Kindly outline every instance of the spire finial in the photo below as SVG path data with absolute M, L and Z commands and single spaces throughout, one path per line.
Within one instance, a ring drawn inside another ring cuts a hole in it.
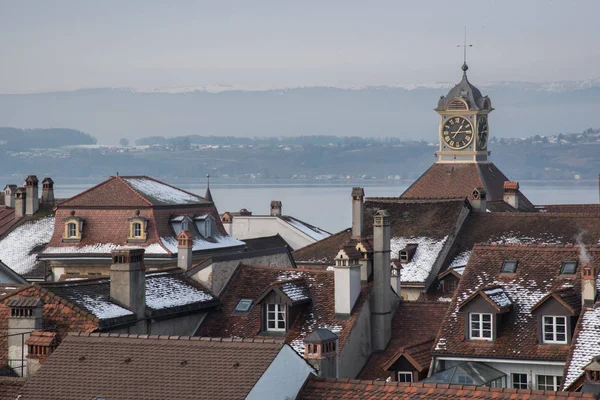
M 211 187 L 210 186 L 210 174 L 206 174 L 207 182 L 207 188 Z
M 467 36 L 466 25 L 464 28 L 464 41 L 462 45 L 457 45 L 458 48 L 462 47 L 463 49 L 463 64 L 461 68 L 463 70 L 463 74 L 466 75 L 466 71 L 468 70 L 468 66 L 466 61 L 467 57 L 467 47 L 473 47 L 472 43 L 467 45 Z

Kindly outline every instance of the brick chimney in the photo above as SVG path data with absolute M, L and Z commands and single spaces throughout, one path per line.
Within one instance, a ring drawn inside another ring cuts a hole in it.
M 504 193 L 503 200 L 517 210 L 518 210 L 519 206 L 519 200 L 518 196 L 519 188 L 519 183 L 515 181 L 504 181 Z
M 136 325 L 136 332 L 131 333 L 145 334 L 147 330 L 145 318 L 146 304 L 146 284 L 144 260 L 144 249 L 128 249 L 124 250 L 117 250 L 111 251 L 112 263 L 110 270 L 110 297 L 112 301 L 128 309 L 134 313 L 140 321 Z
M 42 182 L 42 203 L 45 204 L 53 204 L 55 200 L 53 187 L 54 183 L 52 179 L 50 177 L 46 177 Z
M 582 273 L 582 306 L 584 307 L 593 308 L 596 298 L 596 272 L 594 267 L 590 263 L 585 263 L 581 269 Z
M 480 212 L 487 212 L 487 194 L 484 188 L 479 187 L 474 189 L 470 197 L 470 202 L 471 206 L 475 211 Z
M 25 189 L 26 188 L 19 188 L 16 190 L 15 197 L 15 217 L 18 218 L 25 216 L 26 212 L 26 201 L 27 193 Z
M 348 246 L 341 249 L 335 257 L 334 280 L 334 301 L 335 317 L 339 319 L 346 319 L 350 317 L 354 305 L 360 293 L 361 287 L 361 267 L 359 262 L 360 254 L 355 247 Z
M 34 175 L 29 175 L 26 179 L 24 183 L 24 187 L 27 193 L 26 200 L 26 215 L 32 215 L 38 211 L 39 207 L 38 181 L 38 178 Z
M 25 376 L 27 372 L 25 368 L 25 360 L 27 356 L 27 346 L 24 345 L 32 331 L 41 329 L 42 323 L 42 312 L 43 304 L 39 298 L 35 297 L 27 297 L 13 296 L 7 300 L 6 304 L 10 310 L 10 315 L 8 319 L 8 340 L 8 359 L 16 361 L 11 366 L 16 373 L 20 376 Z
M 364 189 L 359 187 L 352 188 L 352 238 L 359 238 L 361 237 L 364 224 L 364 219 L 363 215 L 364 209 L 363 205 L 364 197 Z
M 178 242 L 178 268 L 186 271 L 191 268 L 192 264 L 193 242 L 194 238 L 188 230 L 182 230 L 177 238 Z
M 28 350 L 27 359 L 27 377 L 32 377 L 39 369 L 53 352 L 59 344 L 56 336 L 56 332 L 47 332 L 33 331 L 29 337 L 25 342 Z
M 15 206 L 15 194 L 18 188 L 16 185 L 12 184 L 7 184 L 4 189 L 5 199 L 5 206 L 14 208 Z
M 277 200 L 273 200 L 270 204 L 270 215 L 279 217 L 282 216 L 282 202 Z
M 391 336 L 391 318 L 392 314 L 391 293 L 391 288 L 390 284 L 391 274 L 390 246 L 391 238 L 390 216 L 386 210 L 379 210 L 374 214 L 373 233 L 374 260 L 373 267 L 373 279 L 374 283 L 372 295 L 372 304 L 371 308 L 372 322 L 372 338 L 373 350 L 385 350 Z
M 318 376 L 324 378 L 337 378 L 338 349 L 338 336 L 327 329 L 319 328 L 308 335 L 304 340 L 305 349 L 304 354 L 306 361 L 314 367 L 318 372 Z

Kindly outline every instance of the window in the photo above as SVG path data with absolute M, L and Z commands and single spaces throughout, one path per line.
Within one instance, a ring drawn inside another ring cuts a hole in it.
M 519 389 L 528 389 L 528 379 L 527 374 L 519 373 L 513 373 L 512 376 L 512 388 Z
M 67 235 L 70 239 L 71 238 L 77 237 L 77 224 L 73 222 L 69 223 L 68 222 L 67 231 Z
M 567 344 L 566 321 L 566 317 L 562 316 L 543 316 L 543 343 Z
M 564 261 L 562 265 L 561 270 L 561 274 L 575 274 L 577 269 L 577 261 Z
M 447 292 L 454 292 L 456 288 L 456 283 L 457 283 L 455 279 L 449 279 L 447 280 L 446 281 L 446 286 Z
M 272 331 L 285 331 L 286 327 L 285 316 L 285 304 L 267 304 L 267 316 L 266 320 L 267 324 L 267 330 Z
M 518 262 L 514 260 L 508 260 L 504 261 L 501 269 L 501 273 L 515 273 L 516 271 Z
M 473 384 L 474 382 L 472 378 L 465 374 L 461 374 L 457 375 L 457 382 L 460 384 Z
M 132 224 L 132 236 L 135 237 L 141 237 L 142 235 L 142 228 L 141 223 L 137 222 Z
M 413 376 L 412 372 L 411 372 L 402 371 L 398 372 L 398 382 L 403 382 L 408 383 L 413 382 Z
M 559 376 L 541 375 L 537 375 L 537 390 L 558 391 L 561 384 L 561 377 Z
M 470 313 L 470 338 L 475 339 L 492 340 L 492 314 L 486 314 Z
M 252 300 L 250 299 L 241 299 L 236 306 L 235 309 L 236 312 L 246 312 L 250 310 L 252 304 Z

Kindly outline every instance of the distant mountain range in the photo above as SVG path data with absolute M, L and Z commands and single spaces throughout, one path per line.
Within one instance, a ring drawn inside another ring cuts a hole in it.
M 452 83 L 431 83 L 399 86 L 349 88 L 315 87 L 263 90 L 238 90 L 243 88 L 221 85 L 150 90 L 115 89 L 106 88 L 35 94 L 0 94 L 0 125 L 22 128 L 57 128 L 68 127 L 89 133 L 98 139 L 99 144 L 116 144 L 122 138 L 133 140 L 149 136 L 182 136 L 186 135 L 255 137 L 317 135 L 376 137 L 395 137 L 403 139 L 433 141 L 437 139 L 438 116 L 433 110 L 440 95 L 446 94 Z M 600 126 L 600 80 L 574 82 L 532 83 L 506 82 L 479 86 L 483 93 L 491 97 L 495 110 L 490 118 L 490 134 L 499 137 L 524 137 L 582 131 L 593 126 Z

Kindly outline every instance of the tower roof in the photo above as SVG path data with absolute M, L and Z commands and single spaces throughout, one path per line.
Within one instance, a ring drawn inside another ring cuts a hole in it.
M 436 111 L 443 111 L 449 109 L 448 107 L 453 99 L 458 98 L 466 101 L 469 110 L 491 109 L 491 103 L 488 96 L 483 96 L 478 88 L 471 84 L 468 80 L 466 72 L 469 69 L 465 62 L 461 68 L 463 72 L 462 80 L 450 90 L 446 96 L 441 96 Z

